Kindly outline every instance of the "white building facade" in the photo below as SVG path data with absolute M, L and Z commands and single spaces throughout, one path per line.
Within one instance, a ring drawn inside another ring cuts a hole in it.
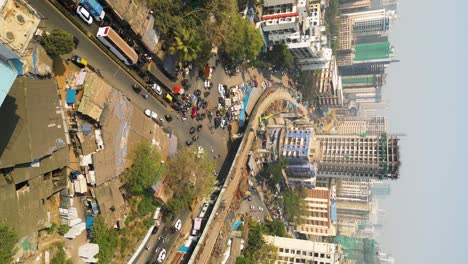
M 325 29 L 321 24 L 321 11 L 319 3 L 308 5 L 308 0 L 265 0 L 262 18 L 262 30 L 268 37 L 269 46 L 283 44 L 287 46 L 296 60 L 297 64 L 304 70 L 310 70 L 326 68 L 331 58 L 331 49 L 322 46 L 327 43 L 327 39 L 324 33 Z
M 340 247 L 336 244 L 311 241 L 280 237 L 268 236 L 264 236 L 266 242 L 273 245 L 278 248 L 278 257 L 274 264 L 294 264 L 298 263 L 329 264 L 340 264 L 342 256 Z

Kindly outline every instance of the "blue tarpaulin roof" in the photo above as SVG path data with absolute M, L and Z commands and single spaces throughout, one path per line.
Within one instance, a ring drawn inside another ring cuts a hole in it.
M 71 104 L 75 103 L 76 99 L 76 90 L 70 89 L 66 91 L 66 102 L 67 104 Z
M 237 231 L 237 230 L 242 223 L 243 225 L 243 221 L 237 220 L 234 224 L 232 229 L 233 231 Z
M 86 229 L 88 229 L 88 230 L 92 228 L 94 221 L 94 217 L 90 216 L 86 216 Z

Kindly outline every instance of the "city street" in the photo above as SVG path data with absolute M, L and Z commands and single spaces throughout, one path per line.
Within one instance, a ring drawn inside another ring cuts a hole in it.
M 163 116 L 169 114 L 173 116 L 173 121 L 166 125 L 178 138 L 178 142 L 179 146 L 185 146 L 185 141 L 193 137 L 188 133 L 190 128 L 199 124 L 189 118 L 184 121 L 178 119 L 176 113 L 169 110 L 155 98 L 151 97 L 145 99 L 140 95 L 136 94 L 130 86 L 137 82 L 104 52 L 76 27 L 50 3 L 46 0 L 30 0 L 31 4 L 40 13 L 47 18 L 47 30 L 49 31 L 55 28 L 61 28 L 69 32 L 80 40 L 78 47 L 73 53 L 83 57 L 95 68 L 101 69 L 103 77 L 111 86 L 129 97 L 135 105 L 143 111 L 145 108 L 149 108 L 156 112 L 158 115 Z M 196 145 L 200 145 L 204 147 L 208 155 L 212 147 L 214 150 L 213 155 L 221 155 L 218 161 L 218 166 L 220 166 L 227 152 L 227 144 L 228 134 L 227 130 L 216 130 L 213 135 L 209 130 L 206 124 L 198 134 L 199 138 Z M 206 155 L 207 159 L 214 156 Z M 71 57 L 71 53 L 69 56 L 64 56 L 64 58 Z
M 177 220 L 178 219 L 182 219 L 182 225 L 184 225 L 186 221 L 191 221 L 191 217 L 189 219 L 190 211 L 186 210 L 176 217 L 174 217 L 174 220 L 168 223 L 161 225 L 157 233 L 152 235 L 151 236 L 145 246 L 149 249 L 144 249 L 134 263 L 144 264 L 149 263 L 153 263 L 156 259 L 161 249 L 166 249 L 166 259 L 172 251 L 177 250 L 175 243 L 181 232 L 177 232 L 173 233 L 170 230 L 171 226 L 172 228 Z M 155 251 L 157 247 L 160 250 L 156 253 Z M 165 240 L 161 239 L 165 237 Z

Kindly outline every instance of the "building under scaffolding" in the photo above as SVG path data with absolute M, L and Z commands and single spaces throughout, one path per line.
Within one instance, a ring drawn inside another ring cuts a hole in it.
M 379 136 L 361 136 L 355 135 L 351 136 L 331 135 L 316 135 L 319 149 L 318 154 L 315 158 L 317 162 L 318 172 L 318 177 L 331 177 L 336 178 L 351 177 L 365 179 L 397 179 L 399 176 L 399 168 L 400 164 L 399 157 L 398 137 L 392 136 L 388 136 L 384 133 Z
M 335 243 L 341 244 L 343 255 L 344 255 L 344 259 L 356 261 L 356 263 L 369 264 L 375 264 L 377 255 L 376 248 L 376 244 L 375 240 L 349 237 L 339 235 L 335 237 Z

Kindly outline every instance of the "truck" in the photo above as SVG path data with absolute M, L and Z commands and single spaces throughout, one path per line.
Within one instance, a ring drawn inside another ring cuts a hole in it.
M 80 5 L 81 5 L 87 9 L 96 20 L 97 21 L 101 21 L 104 19 L 105 13 L 102 6 L 101 6 L 97 0 L 80 0 Z

